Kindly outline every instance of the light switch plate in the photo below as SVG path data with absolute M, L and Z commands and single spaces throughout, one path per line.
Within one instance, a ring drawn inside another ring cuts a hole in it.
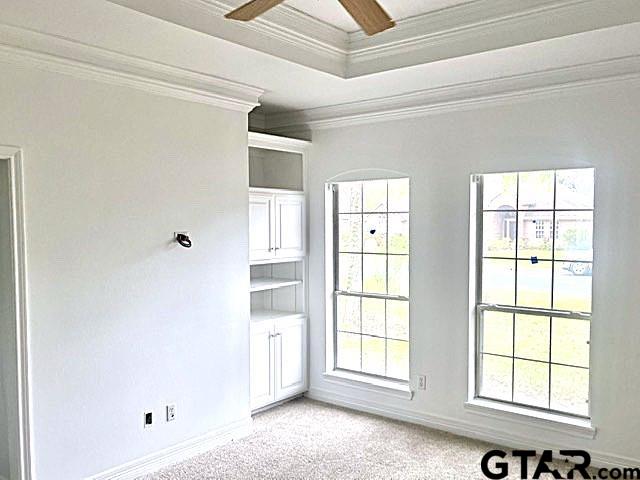
M 176 410 L 176 406 L 175 404 L 171 404 L 166 406 L 166 421 L 169 422 L 174 421 L 176 418 L 177 411 Z

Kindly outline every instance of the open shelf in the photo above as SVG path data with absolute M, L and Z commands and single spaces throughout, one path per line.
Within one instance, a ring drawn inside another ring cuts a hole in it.
M 294 318 L 304 317 L 306 314 L 299 312 L 295 312 L 275 310 L 259 309 L 251 311 L 251 321 L 256 322 L 268 320 L 275 320 L 287 318 Z
M 250 282 L 250 292 L 256 292 L 274 289 L 302 284 L 302 280 L 292 279 L 270 278 L 252 278 Z
M 303 156 L 299 153 L 274 150 L 253 147 L 249 147 L 249 185 L 252 187 L 261 187 L 290 190 L 302 191 L 304 186 L 303 175 Z

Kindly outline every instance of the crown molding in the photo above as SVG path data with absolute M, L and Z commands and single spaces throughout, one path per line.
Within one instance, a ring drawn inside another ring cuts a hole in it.
M 395 27 L 370 37 L 360 31 L 349 34 L 349 47 L 347 71 L 347 78 L 398 68 L 514 46 L 598 29 L 640 21 L 640 3 L 636 0 L 616 0 L 616 8 L 611 8 L 611 0 L 529 0 L 525 2 L 515 2 L 511 0 L 477 0 L 471 3 L 459 5 L 399 21 Z
M 259 98 L 265 92 L 261 89 L 202 73 L 148 60 L 89 45 L 57 36 L 6 24 L 0 24 L 0 61 L 117 85 L 129 87 L 155 94 L 247 113 L 259 105 Z
M 398 21 L 396 27 L 370 37 L 361 31 L 348 33 L 284 4 L 270 10 L 251 22 L 230 22 L 222 16 L 240 4 L 241 0 L 108 0 L 115 3 L 266 53 L 344 78 L 353 78 L 380 72 L 570 35 L 587 31 L 640 21 L 640 2 L 636 0 L 616 0 L 616 7 L 611 9 L 611 0 L 477 0 Z
M 348 39 L 348 33 L 285 5 L 270 10 L 251 22 L 230 21 L 223 16 L 243 2 L 239 0 L 108 0 L 111 2 L 188 28 L 312 68 L 344 78 L 346 74 Z
M 266 115 L 266 123 L 267 131 L 272 133 L 289 134 L 321 129 L 325 129 L 424 116 L 433 113 L 466 109 L 489 104 L 497 104 L 570 90 L 606 84 L 621 81 L 640 80 L 640 54 L 612 59 L 486 80 L 476 81 L 422 90 L 405 94 L 307 110 Z
M 475 0 L 474 2 L 461 4 L 397 21 L 396 27 L 392 28 L 373 36 L 368 36 L 362 31 L 353 32 L 349 34 L 350 53 L 358 54 L 384 46 L 388 46 L 407 41 L 425 39 L 447 33 L 462 31 L 476 27 L 526 17 L 539 12 L 546 12 L 592 2 L 595 0 L 529 0 L 525 3 L 514 2 L 513 0 Z
M 338 60 L 343 60 L 348 52 L 349 37 L 346 32 L 293 8 L 283 4 L 279 8 L 271 9 L 250 22 L 235 22 L 234 24 L 244 29 L 265 33 L 269 35 L 302 47 Z M 221 18 L 239 5 L 219 0 L 179 0 L 184 3 L 200 7 Z

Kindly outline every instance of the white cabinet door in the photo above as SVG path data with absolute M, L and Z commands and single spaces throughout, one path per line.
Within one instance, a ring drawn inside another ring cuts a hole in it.
M 274 216 L 274 196 L 267 194 L 251 193 L 249 199 L 249 217 L 250 223 L 249 238 L 250 260 L 267 260 L 273 257 L 275 252 L 273 239 L 275 231 Z
M 250 383 L 251 409 L 255 410 L 275 401 L 275 380 L 274 369 L 275 365 L 274 336 L 273 321 L 264 321 L 251 324 L 250 343 Z
M 284 258 L 295 257 L 300 257 L 305 255 L 305 199 L 304 195 L 276 195 L 275 200 L 275 222 L 276 226 L 275 251 L 276 257 Z
M 279 400 L 305 391 L 307 382 L 306 361 L 306 319 L 301 317 L 276 321 L 275 329 L 276 335 L 276 364 L 275 368 L 276 376 L 275 400 Z

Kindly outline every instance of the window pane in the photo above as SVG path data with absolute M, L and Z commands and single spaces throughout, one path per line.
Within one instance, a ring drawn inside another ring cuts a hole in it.
M 584 416 L 588 416 L 589 369 L 568 367 L 556 365 L 551 365 L 551 408 L 557 410 Z
M 337 303 L 337 326 L 338 330 L 343 331 L 358 333 L 360 332 L 360 326 L 361 322 L 360 317 L 360 297 L 347 296 L 343 295 L 338 295 L 336 299 Z
M 516 314 L 515 323 L 515 356 L 534 360 L 549 361 L 550 327 L 550 318 L 541 316 Z
M 351 182 L 341 182 L 337 184 L 337 201 L 332 214 L 336 220 L 337 238 L 335 247 L 337 256 L 335 306 L 336 324 L 336 367 L 370 374 L 405 380 L 409 380 L 409 302 L 405 300 L 391 300 L 396 296 L 409 297 L 409 212 L 410 194 L 409 178 L 398 179 Z M 366 294 L 377 294 L 384 298 L 372 298 Z M 348 291 L 351 295 L 339 294 L 340 290 Z
M 523 172 L 519 174 L 519 186 L 518 197 L 519 209 L 529 210 L 530 209 L 554 209 L 554 171 L 537 171 L 535 172 Z
M 338 208 L 340 213 L 358 212 L 362 211 L 362 182 L 340 182 L 338 188 Z
M 559 170 L 556 174 L 556 208 L 561 209 L 593 209 L 594 205 L 594 169 L 574 169 L 572 170 Z
M 409 380 L 409 343 L 405 341 L 387 340 L 387 370 L 386 375 L 390 377 L 405 380 Z
M 555 262 L 554 266 L 555 270 L 554 275 L 554 308 L 557 309 L 582 312 L 590 312 L 592 301 L 592 279 L 591 275 L 592 267 L 591 263 L 579 262 Z
M 363 335 L 362 338 L 362 371 L 368 373 L 383 376 L 385 375 L 385 359 L 386 355 L 385 348 L 385 340 L 380 338 L 371 337 Z
M 502 211 L 500 212 L 485 212 L 483 215 L 483 255 L 491 257 L 506 257 L 513 258 L 515 254 L 516 226 L 516 211 Z
M 515 261 L 507 260 L 484 260 L 482 272 L 482 301 L 486 303 L 492 303 L 506 305 L 514 305 L 515 299 Z
M 387 180 L 377 180 L 375 181 L 367 181 L 363 182 L 363 207 L 365 212 L 387 212 Z
M 553 318 L 552 329 L 552 362 L 585 367 L 589 367 L 589 358 L 590 322 L 587 320 L 562 318 Z
M 361 366 L 361 353 L 360 349 L 361 345 L 360 336 L 356 334 L 337 332 L 337 367 L 345 369 L 359 371 Z
M 402 255 L 394 255 L 388 257 L 389 271 L 389 289 L 388 293 L 391 295 L 396 295 L 408 297 L 409 295 L 409 257 Z
M 362 246 L 362 216 L 359 214 L 339 214 L 339 251 L 344 252 L 361 252 Z
M 484 190 L 483 207 L 486 210 L 516 210 L 517 173 L 506 173 L 504 174 L 489 174 L 483 175 L 483 192 Z
M 386 337 L 403 340 L 409 340 L 409 301 L 391 300 L 387 300 L 386 304 L 387 326 Z
M 541 261 L 537 263 L 533 263 L 529 260 L 518 260 L 517 285 L 517 305 L 521 306 L 543 308 L 551 308 L 551 292 L 552 262 L 546 261 Z
M 482 376 L 481 381 L 480 396 L 496 399 L 512 401 L 512 359 L 484 354 L 482 356 Z
M 513 314 L 500 312 L 488 311 L 484 311 L 482 315 L 482 352 L 511 356 L 513 353 Z
M 553 233 L 553 212 L 530 212 L 524 211 L 519 213 L 518 236 L 518 258 L 527 258 L 536 257 L 540 259 L 552 259 Z
M 548 363 L 536 362 L 516 359 L 514 366 L 514 402 L 546 408 L 548 408 L 549 400 L 549 367 Z
M 369 253 L 386 253 L 387 249 L 387 214 L 380 214 L 368 215 L 366 214 L 362 216 L 364 221 L 363 228 L 363 251 Z
M 367 293 L 377 293 L 386 294 L 386 255 L 365 254 L 363 257 L 363 291 Z
M 389 240 L 389 247 L 388 252 L 394 254 L 409 254 L 409 214 L 388 214 L 388 220 L 389 224 L 388 228 Z
M 408 177 L 401 179 L 392 179 L 388 180 L 388 210 L 392 212 L 409 212 L 409 194 L 410 190 Z
M 362 333 L 383 337 L 385 336 L 385 300 L 381 299 L 377 299 L 362 297 Z
M 593 212 L 566 211 L 568 212 L 556 212 L 556 221 L 557 231 L 555 247 L 555 256 L 556 260 L 582 260 L 591 261 L 593 257 L 592 241 L 593 233 Z
M 362 267 L 361 263 L 362 259 L 362 255 L 356 254 L 341 254 L 339 256 L 339 289 L 346 291 L 362 291 Z
M 507 306 L 516 305 L 519 313 L 503 311 L 482 311 L 478 332 L 478 359 L 479 378 L 476 395 L 535 407 L 582 415 L 588 415 L 588 405 L 590 316 L 592 292 L 594 169 L 571 169 L 482 175 L 482 207 L 476 213 L 482 215 L 482 252 L 478 252 L 482 277 L 478 283 L 480 302 Z M 542 309 L 583 312 L 586 318 L 568 319 L 535 309 Z

